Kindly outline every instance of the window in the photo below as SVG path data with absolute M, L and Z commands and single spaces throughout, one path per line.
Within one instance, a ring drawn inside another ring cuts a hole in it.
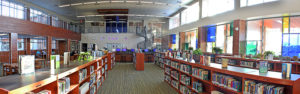
M 52 26 L 57 27 L 62 27 L 62 21 L 58 19 L 60 18 L 53 16 L 52 17 Z
M 271 51 L 275 52 L 275 55 L 281 55 L 281 47 L 282 43 L 281 45 L 282 37 L 282 18 L 275 18 L 273 19 L 265 19 L 264 22 L 264 28 L 265 36 L 264 40 L 265 39 L 264 43 L 265 47 L 265 51 Z
M 2 0 L 2 1 L 0 0 L 1 4 L 0 2 L 0 14 L 3 16 L 7 16 L 20 19 L 24 19 L 25 18 L 25 14 L 24 13 L 25 9 L 22 5 L 16 4 L 7 0 Z
M 225 40 L 225 37 L 226 25 L 219 25 L 218 27 L 217 25 L 216 38 L 216 47 L 218 47 L 222 49 L 224 50 L 222 51 L 226 51 L 224 49 Z
M 300 17 L 291 17 L 289 18 L 291 19 L 286 21 L 288 22 L 290 21 L 290 32 L 288 33 L 284 33 L 283 35 L 282 52 L 282 56 L 289 56 L 291 57 L 296 56 L 300 57 L 300 33 L 299 29 L 300 27 L 299 20 L 300 22 Z
M 30 49 L 33 50 L 37 50 L 46 49 L 46 47 L 47 43 L 45 39 L 30 39 Z
M 181 25 L 187 24 L 193 22 L 194 22 L 198 20 L 199 20 L 199 11 L 200 7 L 199 6 L 199 2 L 198 2 L 194 4 L 188 7 L 188 8 L 181 12 Z
M 1 35 L 0 40 L 0 51 L 9 51 L 9 41 L 8 37 L 3 37 Z M 3 35 L 5 36 L 7 34 Z
M 52 40 L 51 46 L 53 46 L 50 48 L 55 49 L 56 49 L 56 40 Z
M 247 40 L 246 45 L 246 54 L 249 55 L 249 54 L 256 55 L 256 53 L 260 53 L 261 52 L 261 48 L 262 34 L 262 20 L 256 20 L 252 21 L 247 21 L 247 29 L 246 42 Z M 255 49 L 257 50 L 252 50 Z M 253 48 L 254 47 L 256 48 Z
M 265 3 L 276 1 L 279 1 L 277 0 L 240 0 L 240 7 L 252 6 L 255 5 Z
M 234 0 L 202 0 L 202 18 L 216 15 L 222 13 L 229 11 L 234 9 Z
M 229 24 L 227 24 L 226 31 L 226 53 L 228 54 L 232 54 L 233 50 L 233 22 Z
M 18 39 L 18 45 L 17 43 L 18 50 L 24 50 L 24 39 Z
M 187 50 L 190 46 L 191 47 L 195 50 L 197 47 L 197 38 L 198 40 L 197 36 L 198 32 L 197 34 L 197 30 L 192 30 L 194 31 L 185 32 L 186 36 L 185 34 L 185 42 L 188 47 L 186 47 Z
M 180 24 L 180 16 L 179 18 L 180 14 L 176 14 L 176 15 L 170 18 L 169 21 L 169 29 L 172 29 L 178 27 Z
M 208 27 L 207 28 L 207 52 L 212 52 L 212 48 L 217 46 L 216 45 L 216 43 L 215 45 L 216 39 L 216 26 L 210 26 Z
M 47 15 L 47 14 L 40 11 L 34 9 L 30 9 L 30 20 L 34 22 L 45 24 L 48 24 L 49 25 L 50 23 L 49 18 L 50 20 L 49 15 Z

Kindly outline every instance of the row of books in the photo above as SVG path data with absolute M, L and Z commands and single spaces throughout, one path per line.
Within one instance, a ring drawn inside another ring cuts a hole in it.
M 181 75 L 181 80 L 180 78 L 181 83 L 182 83 L 186 85 L 190 85 L 191 81 L 191 77 L 185 75 Z
M 257 83 L 254 81 L 250 80 L 246 80 L 244 83 L 244 94 L 283 94 L 284 88 L 285 87 L 280 87 L 273 85 L 266 84 L 262 83 Z
M 97 79 L 100 79 L 102 77 L 101 70 L 98 70 L 97 73 Z
M 95 70 L 93 65 L 91 66 L 90 67 L 90 74 L 94 73 L 94 69 Z
M 193 92 L 190 90 L 190 89 L 183 85 L 180 85 L 180 92 L 183 94 L 197 94 Z
M 89 88 L 89 82 L 86 82 L 80 86 L 79 89 L 79 93 L 82 94 L 86 94 L 88 92 Z
M 165 61 L 166 66 L 167 65 L 171 65 L 171 61 L 167 59 Z
M 167 75 L 165 75 L 165 79 L 164 77 L 165 81 L 167 81 L 169 83 L 171 83 L 171 77 Z
M 198 93 L 202 93 L 203 92 L 203 88 L 202 83 L 200 83 L 196 81 L 195 80 L 192 84 L 192 86 L 193 90 L 194 90 Z
M 180 70 L 182 70 L 182 71 L 187 73 L 191 73 L 191 66 L 189 65 L 184 64 L 180 64 Z
M 179 63 L 175 62 L 172 61 L 171 64 L 172 67 L 175 68 L 179 69 Z
M 213 73 L 212 83 L 217 85 L 222 86 L 235 91 L 239 92 L 241 88 L 242 84 L 241 86 L 241 81 L 238 80 L 233 77 L 226 75 L 224 75 L 216 73 L 214 75 Z
M 253 68 L 255 64 L 255 62 L 249 61 L 241 61 L 240 64 L 240 66 L 246 67 Z
M 166 66 L 165 71 L 169 76 L 170 74 L 171 69 L 167 67 Z
M 172 86 L 177 89 L 179 88 L 179 82 L 175 80 L 172 80 L 171 83 Z
M 228 64 L 231 65 L 237 65 L 238 63 L 237 64 L 238 61 L 237 60 L 229 59 L 229 60 Z
M 90 94 L 95 94 L 96 92 L 96 86 L 94 85 L 93 84 L 90 88 Z
M 192 75 L 200 79 L 205 80 L 209 80 L 209 75 L 208 77 L 209 73 L 207 70 L 206 70 L 199 68 L 192 68 Z
M 79 82 L 80 82 L 86 78 L 87 76 L 87 69 L 85 67 L 83 70 L 82 68 L 79 72 Z
M 64 94 L 70 91 L 70 78 L 69 77 L 65 77 L 63 78 L 58 80 L 58 94 Z
M 91 73 L 90 80 L 90 85 L 93 85 L 96 81 L 96 76 L 94 72 L 92 75 Z
M 177 80 L 178 80 L 179 76 L 179 75 L 178 71 L 171 71 L 171 76 Z

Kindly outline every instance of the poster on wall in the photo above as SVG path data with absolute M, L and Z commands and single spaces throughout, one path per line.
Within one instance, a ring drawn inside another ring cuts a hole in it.
M 207 28 L 207 42 L 215 42 L 216 40 L 216 26 L 211 26 Z
M 35 56 L 33 55 L 20 55 L 19 58 L 19 74 L 25 74 L 34 73 L 35 71 Z

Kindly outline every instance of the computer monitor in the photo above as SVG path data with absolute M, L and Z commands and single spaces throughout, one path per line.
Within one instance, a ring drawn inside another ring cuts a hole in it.
M 135 52 L 135 49 L 131 49 L 131 52 Z
M 156 49 L 153 49 L 153 52 L 156 52 Z
M 148 49 L 144 49 L 144 52 L 149 52 L 149 50 Z
M 122 49 L 122 51 L 126 52 L 128 50 L 126 49 Z
M 121 51 L 121 49 L 119 48 L 117 48 L 116 51 Z

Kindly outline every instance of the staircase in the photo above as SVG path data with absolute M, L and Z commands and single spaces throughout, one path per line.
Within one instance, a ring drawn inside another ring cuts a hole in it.
M 148 49 L 152 48 L 154 40 L 154 34 L 150 31 L 152 30 L 147 30 L 146 26 L 145 26 L 141 28 L 137 27 L 136 30 L 136 35 L 139 36 L 143 37 L 145 40 L 141 42 L 140 41 L 137 45 L 137 48 L 144 49 Z

